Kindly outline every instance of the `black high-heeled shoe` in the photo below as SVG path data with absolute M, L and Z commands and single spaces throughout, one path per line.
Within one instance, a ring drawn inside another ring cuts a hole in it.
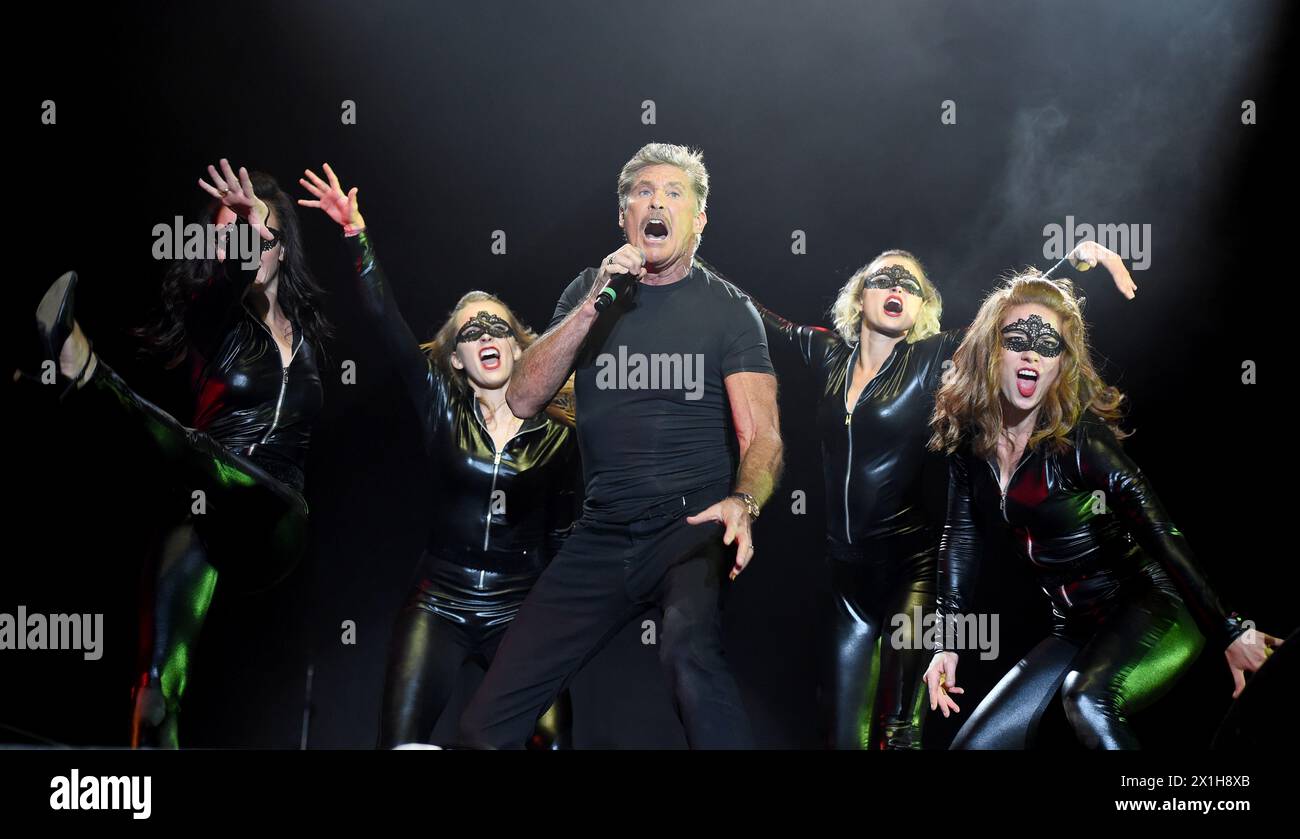
M 42 361 L 53 362 L 57 382 L 66 383 L 59 395 L 60 401 L 73 390 L 85 374 L 93 358 L 93 345 L 87 337 L 88 350 L 85 364 L 75 377 L 69 378 L 58 372 L 60 355 L 63 345 L 72 334 L 74 327 L 74 294 L 78 275 L 70 270 L 58 278 L 46 292 L 36 310 L 37 331 L 44 357 Z

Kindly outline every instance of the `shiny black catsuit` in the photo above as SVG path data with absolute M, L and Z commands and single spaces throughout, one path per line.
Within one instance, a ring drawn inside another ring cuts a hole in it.
M 974 455 L 967 446 L 950 459 L 949 510 L 940 549 L 939 605 L 941 616 L 964 614 L 970 606 L 980 548 L 980 532 L 1010 526 L 1020 551 L 1032 568 L 1053 609 L 1055 629 L 1004 677 L 973 713 L 952 744 L 954 749 L 1025 748 L 1031 744 L 1040 716 L 1059 688 L 1068 720 L 1079 740 L 1088 748 L 1137 748 L 1127 717 L 1167 691 L 1197 656 L 1207 636 L 1221 650 L 1243 632 L 1239 620 L 1228 617 L 1194 561 L 1182 536 L 1139 469 L 1124 452 L 1110 428 L 1092 414 L 1084 414 L 1063 451 L 1050 450 L 1043 444 L 1025 451 L 1003 494 L 996 463 Z
M 379 741 L 384 749 L 409 742 L 427 742 L 455 687 L 457 672 L 468 659 L 486 670 L 501 639 L 537 577 L 562 544 L 581 506 L 581 468 L 572 428 L 542 412 L 526 421 L 499 452 L 486 428 L 474 393 L 449 383 L 421 349 L 399 311 L 366 231 L 345 239 L 354 262 L 362 306 L 415 407 L 440 500 L 431 511 L 428 543 L 419 565 L 415 589 L 395 622 L 387 668 Z M 548 736 L 566 739 L 567 700 L 556 709 L 561 718 Z
M 71 400 L 128 434 L 118 441 L 138 459 L 140 471 L 167 483 L 177 497 L 176 520 L 162 535 L 157 569 L 153 579 L 151 626 L 142 635 L 144 670 L 137 685 L 132 745 L 176 746 L 179 706 L 196 645 L 218 576 L 241 589 L 261 589 L 284 578 L 300 560 L 305 546 L 308 510 L 303 494 L 303 470 L 313 422 L 324 401 L 314 347 L 293 323 L 292 357 L 287 367 L 267 326 L 248 308 L 244 298 L 257 270 L 213 261 L 208 282 L 194 295 L 186 315 L 187 354 L 194 400 L 192 428 L 135 393 L 101 358 L 90 381 Z
M 922 480 L 933 400 L 947 361 L 960 341 L 960 333 L 942 333 L 914 343 L 899 342 L 850 410 L 846 399 L 859 349 L 825 328 L 796 325 L 759 306 L 769 334 L 792 343 L 815 376 L 819 392 L 817 423 L 821 443 L 827 508 L 826 548 L 835 602 L 833 622 L 834 656 L 829 668 L 829 729 L 834 748 L 921 748 L 923 674 L 930 656 L 914 637 L 913 615 L 933 612 L 938 523 L 929 521 L 923 511 Z

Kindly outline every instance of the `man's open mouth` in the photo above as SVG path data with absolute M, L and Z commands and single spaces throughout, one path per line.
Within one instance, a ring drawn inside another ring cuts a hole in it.
M 670 232 L 667 224 L 664 220 L 657 218 L 648 219 L 643 228 L 643 233 L 646 240 L 653 243 L 662 242 L 667 240 Z

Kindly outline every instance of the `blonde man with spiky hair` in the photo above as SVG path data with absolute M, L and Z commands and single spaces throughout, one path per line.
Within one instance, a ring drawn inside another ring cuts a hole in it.
M 753 738 L 738 687 L 727 667 L 721 643 L 721 594 L 755 554 L 750 526 L 776 485 L 782 462 L 774 375 L 761 320 L 748 297 L 694 259 L 705 224 L 709 182 L 701 153 L 683 146 L 655 143 L 642 147 L 618 174 L 618 222 L 627 242 L 573 280 L 560 298 L 550 328 L 521 356 L 506 399 L 517 416 L 534 415 L 573 373 L 587 500 L 576 530 L 530 592 L 482 684 L 461 719 L 461 737 L 470 744 L 517 748 L 525 742 L 542 710 L 617 629 L 651 605 L 662 611 L 654 639 L 690 747 L 749 747 Z

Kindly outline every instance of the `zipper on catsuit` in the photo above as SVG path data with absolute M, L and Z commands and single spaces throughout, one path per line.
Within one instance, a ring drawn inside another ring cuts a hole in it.
M 851 539 L 849 521 L 849 484 L 852 468 L 852 432 L 851 428 L 852 410 L 848 410 L 845 415 L 845 423 L 848 446 L 848 453 L 846 461 L 846 471 L 844 483 L 844 510 L 846 543 L 851 544 Z
M 485 518 L 485 528 L 483 546 L 484 552 L 489 548 L 490 530 L 492 515 L 492 495 L 494 494 L 500 462 L 504 452 L 514 440 L 523 434 L 536 429 L 526 429 L 522 427 L 510 438 L 506 442 L 500 451 L 497 451 L 491 435 L 479 416 L 477 405 L 474 405 L 474 416 L 494 450 L 492 479 L 490 487 Z M 480 582 L 482 582 L 482 573 Z M 539 428 L 543 426 L 535 426 Z
M 1000 505 L 1003 516 L 1006 523 L 1010 524 L 1006 511 L 1007 492 L 1014 481 L 1016 475 L 1028 458 L 1022 456 L 1022 458 L 1013 471 L 1011 476 L 1007 483 L 1007 490 L 1002 490 L 1000 478 L 992 462 L 985 460 L 999 488 L 1001 497 Z
M 497 477 L 502 454 L 499 450 L 494 453 L 492 480 L 489 492 L 488 507 L 485 518 L 485 529 L 483 546 L 483 550 L 486 551 L 489 545 L 490 529 L 492 514 L 492 499 L 494 495 Z
M 844 510 L 846 543 L 852 544 L 850 523 L 849 502 L 849 485 L 851 473 L 853 440 L 851 424 L 853 413 L 866 395 L 872 384 L 885 370 L 894 358 L 898 348 L 895 348 L 880 369 L 864 386 L 852 408 L 846 408 L 845 423 L 848 447 L 844 485 Z M 855 347 L 849 358 L 845 381 L 846 388 L 845 395 L 846 401 L 850 384 L 851 374 L 861 345 Z
M 270 425 L 260 441 L 250 446 L 247 454 L 251 455 L 257 446 L 265 443 L 277 427 L 288 382 L 289 370 L 298 351 L 302 345 L 302 337 L 300 333 L 298 343 L 291 353 L 288 364 L 282 367 L 282 380 L 274 414 Z M 278 356 L 280 346 L 275 342 L 274 335 L 264 322 L 258 320 L 259 325 L 263 327 L 271 338 Z

